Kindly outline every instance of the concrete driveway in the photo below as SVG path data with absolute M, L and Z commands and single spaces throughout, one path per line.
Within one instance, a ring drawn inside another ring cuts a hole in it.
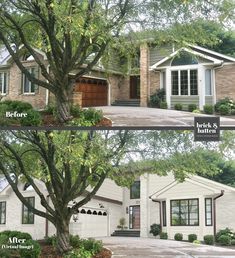
M 145 238 L 121 237 L 105 237 L 101 238 L 96 238 L 103 241 L 104 246 L 110 249 L 113 253 L 113 258 L 135 258 L 151 258 L 155 257 L 162 258 L 197 258 L 218 258 L 226 257 L 235 258 L 235 250 L 225 248 L 203 245 L 198 245 L 189 243 L 170 240 L 165 240 Z
M 145 126 L 143 127 L 150 126 L 177 126 L 182 127 L 182 126 L 186 127 L 193 126 L 194 122 L 194 116 L 207 116 L 209 115 L 196 114 L 189 112 L 161 109 L 142 107 L 133 107 L 111 106 L 105 106 L 103 107 L 97 107 L 95 108 L 103 110 L 104 114 L 107 118 L 111 119 L 113 123 L 113 126 Z M 221 117 L 220 122 L 222 126 L 235 126 L 235 117 L 231 118 L 232 117 Z

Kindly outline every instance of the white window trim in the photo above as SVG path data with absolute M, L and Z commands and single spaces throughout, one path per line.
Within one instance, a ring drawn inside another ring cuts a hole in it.
M 28 95 L 28 96 L 37 94 L 35 92 L 35 88 L 33 93 L 32 91 L 31 93 L 31 87 L 32 89 L 31 85 L 32 87 L 32 83 L 30 80 L 29 83 L 30 92 L 25 92 L 25 82 L 26 76 L 27 75 L 23 74 L 23 95 Z M 36 67 L 28 67 L 30 68 L 26 68 L 28 69 L 30 73 L 32 73 L 32 69 L 36 69 Z
M 3 86 L 5 83 L 5 78 L 4 74 L 6 74 L 6 92 L 4 93 L 1 92 L 0 95 L 2 96 L 6 96 L 7 94 L 8 89 L 9 85 L 9 77 L 8 79 L 9 73 L 6 71 L 1 71 L 0 74 L 3 74 Z
M 213 94 L 214 90 L 214 77 L 213 68 L 211 67 L 207 67 L 205 68 L 205 72 L 204 76 L 206 76 L 206 69 L 207 70 L 211 70 L 211 94 L 209 95 L 206 94 L 206 84 L 205 87 L 205 96 L 211 97 L 215 94 Z M 206 81 L 206 77 L 205 78 L 205 83 Z
M 190 81 L 190 70 L 197 70 L 197 85 L 199 85 L 199 80 L 198 76 L 199 72 L 198 65 L 183 65 L 181 66 L 174 66 L 170 68 L 170 77 L 172 71 L 178 71 L 178 95 L 173 95 L 171 90 L 171 96 L 199 96 L 199 94 L 196 95 L 191 95 L 190 92 L 191 88 Z M 181 95 L 181 88 L 180 75 L 180 71 L 183 70 L 187 70 L 188 74 L 188 94 L 186 95 Z M 171 89 L 172 87 L 172 85 L 171 84 Z M 172 84 L 172 81 L 170 83 Z M 199 89 L 198 92 L 199 93 Z

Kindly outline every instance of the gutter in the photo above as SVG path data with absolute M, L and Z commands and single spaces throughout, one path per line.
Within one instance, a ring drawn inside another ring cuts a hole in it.
M 149 196 L 149 199 L 153 201 L 154 202 L 160 203 L 159 204 L 159 213 L 160 225 L 161 231 L 162 229 L 162 216 L 161 205 L 161 201 L 155 200 L 150 197 L 152 196 Z
M 216 235 L 216 200 L 224 195 L 224 190 L 221 190 L 221 193 L 217 196 L 213 198 L 213 213 L 214 217 L 213 220 L 214 218 L 213 230 L 214 238 Z

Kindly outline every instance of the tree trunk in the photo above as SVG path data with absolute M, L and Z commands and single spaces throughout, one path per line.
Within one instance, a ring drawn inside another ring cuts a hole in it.
M 65 221 L 59 221 L 61 222 L 56 225 L 57 233 L 57 245 L 58 251 L 62 254 L 66 253 L 71 250 L 72 250 L 72 248 L 70 244 L 69 237 L 69 222 Z

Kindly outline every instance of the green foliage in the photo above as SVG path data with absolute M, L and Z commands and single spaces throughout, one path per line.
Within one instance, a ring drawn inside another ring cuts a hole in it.
M 160 235 L 160 239 L 168 239 L 168 235 L 167 232 L 161 232 Z
M 118 228 L 124 229 L 124 228 L 126 224 L 126 220 L 123 216 L 121 219 L 120 217 L 119 224 L 120 227 Z
M 163 109 L 167 109 L 168 107 L 167 102 L 163 101 L 160 103 L 160 108 Z
M 182 241 L 183 239 L 183 234 L 181 233 L 177 233 L 174 235 L 174 239 L 178 241 Z
M 26 246 L 30 246 L 30 249 L 20 249 L 19 254 L 20 252 L 20 257 L 23 258 L 38 258 L 41 252 L 41 248 L 40 244 L 36 241 L 32 240 L 28 240 L 23 244 L 21 245 Z
M 47 105 L 44 111 L 47 115 L 48 114 L 55 115 L 56 113 L 56 109 L 55 105 L 51 104 Z
M 174 105 L 174 109 L 177 110 L 182 110 L 183 107 L 181 103 L 178 103 Z
M 210 245 L 214 245 L 214 236 L 212 235 L 206 235 L 205 234 L 204 239 L 205 244 Z
M 195 240 L 194 239 L 193 244 L 201 244 L 201 241 L 199 240 Z
M 32 105 L 30 103 L 16 100 L 4 100 L 6 101 L 2 101 L 1 104 L 6 104 L 9 108 L 10 111 L 17 111 L 18 113 L 22 113 L 27 111 L 33 109 Z
M 220 115 L 229 115 L 230 114 L 230 110 L 231 110 L 229 106 L 226 105 L 222 105 L 218 108 Z
M 82 241 L 82 245 L 83 245 L 85 250 L 90 251 L 91 251 L 93 255 L 98 254 L 96 253 L 102 252 L 100 251 L 104 248 L 103 247 L 102 241 L 99 241 L 92 238 L 88 238 L 90 239 L 86 239 Z
M 188 237 L 188 241 L 192 243 L 193 242 L 196 240 L 197 240 L 197 235 L 195 234 L 189 234 Z
M 0 237 L 0 257 L 3 258 L 9 258 L 11 257 L 14 250 L 7 249 L 2 247 L 2 245 L 7 244 L 8 244 L 9 238 L 6 234 L 2 234 L 1 232 Z
M 218 243 L 224 246 L 228 246 L 231 245 L 231 237 L 227 235 L 221 235 L 218 239 Z
M 154 235 L 152 236 L 156 236 L 160 234 L 161 230 L 161 226 L 162 225 L 158 224 L 155 223 L 151 225 L 150 228 L 150 233 Z
M 23 239 L 32 240 L 32 236 L 28 233 L 26 232 L 16 231 L 7 230 L 0 232 L 0 235 L 4 235 L 8 237 L 9 238 L 16 237 L 20 239 Z
M 150 97 L 149 105 L 152 107 L 156 107 L 159 108 L 162 101 L 163 102 L 165 98 L 165 90 L 163 89 L 159 89 L 155 92 L 157 93 L 152 94 Z
M 71 235 L 69 236 L 70 240 L 70 243 L 73 248 L 78 248 L 80 246 L 81 242 L 81 240 L 79 236 L 77 235 Z
M 75 249 L 69 252 L 65 255 L 64 254 L 64 258 L 90 258 L 94 255 L 91 254 L 93 253 L 88 250 L 84 250 L 86 249 L 82 246 L 78 249 Z
M 202 112 L 198 109 L 195 109 L 192 113 L 200 114 Z
M 220 237 L 223 235 L 223 236 L 227 236 L 232 239 L 235 239 L 235 233 L 233 233 L 231 229 L 227 228 L 223 229 L 222 229 L 217 232 L 215 237 L 215 241 L 218 242 L 219 242 Z
M 232 239 L 231 241 L 231 245 L 234 246 L 235 246 L 235 239 Z
M 82 112 L 82 108 L 78 105 L 73 105 L 72 104 L 71 109 L 70 111 L 72 116 L 76 118 L 80 117 L 80 116 Z
M 52 236 L 45 237 L 44 239 L 47 244 L 50 245 L 56 246 L 57 242 L 57 238 L 56 235 L 52 235 Z
M 27 111 L 27 115 L 26 117 L 22 117 L 20 120 L 21 125 L 24 126 L 37 126 L 41 125 L 42 121 L 42 119 L 41 114 L 37 111 L 32 109 L 32 110 Z
M 214 109 L 213 105 L 207 105 L 209 104 L 205 105 L 204 104 L 203 110 L 205 114 L 213 114 L 214 110 Z
M 195 104 L 189 104 L 188 106 L 188 110 L 189 112 L 193 112 L 193 111 L 197 110 L 197 105 Z

